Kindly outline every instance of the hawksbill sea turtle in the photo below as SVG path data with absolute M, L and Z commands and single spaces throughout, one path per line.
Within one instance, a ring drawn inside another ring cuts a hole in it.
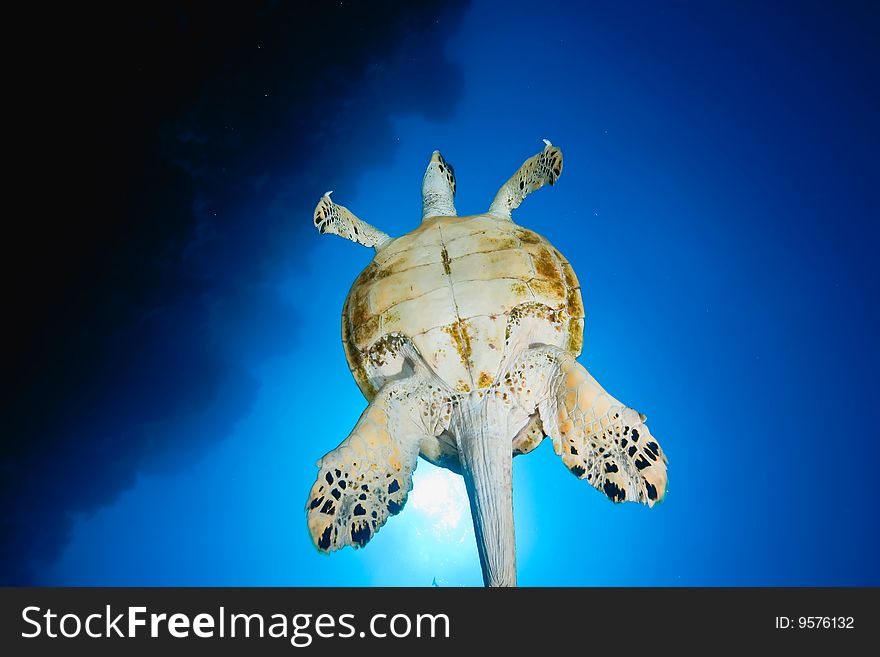
M 616 502 L 637 501 L 651 506 L 663 498 L 667 485 L 666 457 L 645 424 L 646 417 L 613 398 L 576 360 L 582 349 L 584 313 L 579 282 L 568 260 L 543 237 L 512 222 L 511 214 L 530 192 L 557 181 L 563 166 L 562 151 L 545 139 L 545 149 L 527 160 L 500 189 L 486 213 L 459 218 L 454 205 L 456 182 L 453 167 L 435 150 L 424 175 L 422 223 L 413 231 L 395 239 L 364 222 L 325 193 L 314 211 L 314 224 L 321 233 L 334 234 L 375 249 L 375 257 L 353 284 L 343 307 L 342 340 L 351 372 L 369 404 L 344 442 L 317 462 L 320 471 L 306 503 L 309 532 L 319 550 L 329 552 L 346 546 L 363 547 L 388 518 L 403 509 L 419 457 L 463 475 L 468 493 L 484 582 L 489 586 L 516 585 L 514 522 L 512 503 L 512 456 L 533 451 L 547 434 L 566 467 Z

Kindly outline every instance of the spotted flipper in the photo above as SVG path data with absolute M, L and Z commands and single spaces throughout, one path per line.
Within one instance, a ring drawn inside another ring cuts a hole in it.
M 343 206 L 334 203 L 330 197 L 333 191 L 328 191 L 319 201 L 314 212 L 314 224 L 321 234 L 328 233 L 338 235 L 353 242 L 378 249 L 391 240 L 388 235 L 360 219 Z
M 562 151 L 545 139 L 545 147 L 543 151 L 529 158 L 520 168 L 499 190 L 487 213 L 500 218 L 511 219 L 511 214 L 522 202 L 527 195 L 547 184 L 553 185 L 561 174 L 563 165 L 563 158 Z
M 521 357 L 513 373 L 515 386 L 529 393 L 523 398 L 526 404 L 536 404 L 545 431 L 552 439 L 554 450 L 562 459 L 567 468 L 580 479 L 585 479 L 614 502 L 637 501 L 652 506 L 663 499 L 667 485 L 666 456 L 645 424 L 645 416 L 619 402 L 607 392 L 571 354 L 556 347 L 542 346 L 530 349 Z
M 315 544 L 321 551 L 330 552 L 348 545 L 363 547 L 388 518 L 402 511 L 412 485 L 412 474 L 416 466 L 421 442 L 425 437 L 438 435 L 445 429 L 444 418 L 448 419 L 448 410 L 437 385 L 429 387 L 430 379 L 417 372 L 408 378 L 387 384 L 376 396 L 359 419 L 352 432 L 340 445 L 320 460 L 318 477 L 310 492 L 306 507 L 309 531 Z
M 534 412 L 527 423 L 514 438 L 512 444 L 513 448 L 512 455 L 515 456 L 526 454 L 538 447 L 545 437 L 545 433 L 539 416 L 537 412 Z

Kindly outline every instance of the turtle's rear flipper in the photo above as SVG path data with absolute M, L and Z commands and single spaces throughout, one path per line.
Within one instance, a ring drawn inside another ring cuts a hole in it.
M 536 404 L 545 432 L 551 437 L 555 452 L 560 456 L 568 469 L 580 479 L 585 479 L 614 502 L 635 501 L 652 506 L 663 499 L 667 485 L 666 456 L 646 426 L 645 417 L 612 397 L 568 352 L 553 346 L 540 346 L 528 350 L 521 360 L 520 371 L 529 372 L 527 388 L 534 391 L 531 402 Z
M 410 377 L 387 384 L 376 396 L 362 415 L 350 435 L 334 450 L 325 455 L 318 463 L 320 469 L 317 479 L 310 492 L 306 507 L 309 530 L 316 547 L 328 553 L 347 545 L 364 546 L 389 517 L 400 512 L 412 487 L 412 474 L 415 469 L 421 441 L 427 434 L 437 435 L 446 428 L 439 416 L 447 411 L 432 396 L 438 388 L 428 389 L 428 377 L 418 371 Z M 434 413 L 425 413 L 424 409 L 433 403 Z
M 543 151 L 529 158 L 520 168 L 499 190 L 488 211 L 489 214 L 501 218 L 511 219 L 511 212 L 517 208 L 528 194 L 540 188 L 545 184 L 553 185 L 561 174 L 563 163 L 562 151 L 545 139 L 545 147 Z
M 379 248 L 392 239 L 388 235 L 360 219 L 345 207 L 334 203 L 330 197 L 332 190 L 323 195 L 315 209 L 313 219 L 315 227 L 322 233 L 328 233 L 337 235 L 354 242 L 370 247 Z

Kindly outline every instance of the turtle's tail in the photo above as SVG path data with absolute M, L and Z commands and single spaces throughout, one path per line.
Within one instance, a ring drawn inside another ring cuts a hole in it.
M 462 404 L 452 424 L 458 443 L 463 473 L 470 503 L 485 586 L 516 586 L 515 538 L 512 499 L 512 461 L 511 436 L 507 431 L 506 423 L 493 416 L 494 406 L 490 403 Z

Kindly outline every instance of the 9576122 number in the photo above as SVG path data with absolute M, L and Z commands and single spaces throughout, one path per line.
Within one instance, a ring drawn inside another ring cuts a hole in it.
M 775 619 L 775 625 L 776 629 L 854 629 L 854 617 L 840 616 L 836 617 L 818 616 L 801 616 L 797 617 L 777 616 Z

